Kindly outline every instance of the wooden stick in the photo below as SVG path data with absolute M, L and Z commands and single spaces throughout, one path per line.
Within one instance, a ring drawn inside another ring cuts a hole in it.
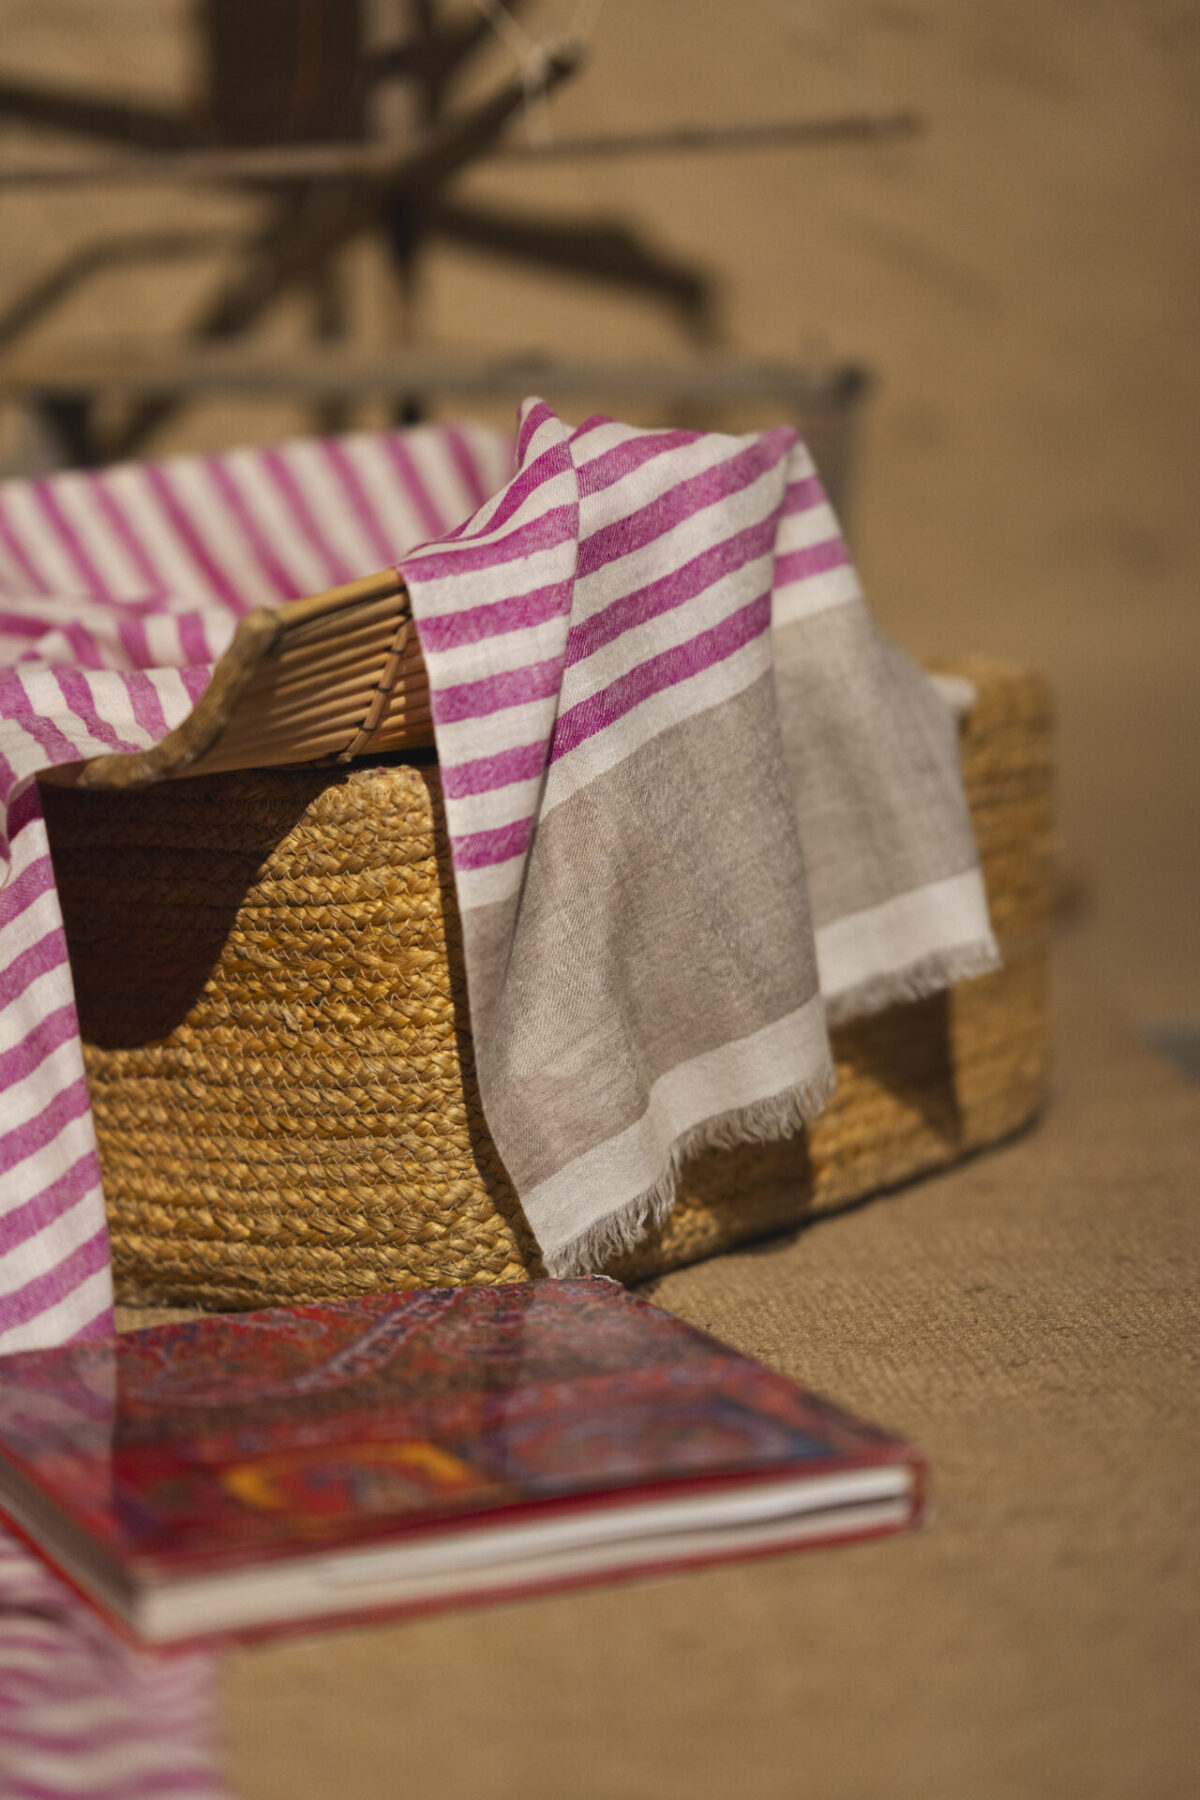
M 351 142 L 242 150 L 201 150 L 84 162 L 15 163 L 0 169 L 0 187 L 244 184 L 273 186 L 323 180 L 381 182 L 401 172 L 405 164 L 391 145 L 368 146 Z M 514 139 L 480 150 L 500 159 L 542 162 L 795 146 L 808 147 L 836 143 L 877 143 L 923 131 L 924 119 L 908 108 L 885 113 L 836 115 L 822 118 L 682 126 L 639 133 L 593 135 L 534 143 Z

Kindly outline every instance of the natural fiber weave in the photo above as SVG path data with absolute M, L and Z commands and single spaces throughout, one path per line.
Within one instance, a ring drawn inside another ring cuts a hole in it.
M 108 1205 L 117 1295 L 126 1301 L 245 1307 L 423 1285 L 518 1280 L 540 1273 L 536 1251 L 488 1133 L 474 1080 L 456 907 L 436 767 L 431 759 L 396 767 L 235 772 L 128 793 L 46 789 L 44 796 L 75 979 Z M 1038 677 L 977 661 L 957 667 L 979 694 L 962 737 L 966 782 L 1004 968 L 947 996 L 903 1006 L 837 1034 L 838 1094 L 806 1138 L 704 1155 L 682 1177 L 679 1202 L 665 1229 L 613 1272 L 636 1278 L 704 1256 L 946 1163 L 1027 1123 L 1041 1100 L 1046 1056 L 1045 957 L 1052 874 L 1048 697 Z

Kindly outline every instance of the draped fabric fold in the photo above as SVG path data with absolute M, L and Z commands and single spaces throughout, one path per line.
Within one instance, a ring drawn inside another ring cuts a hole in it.
M 997 960 L 958 765 L 954 718 L 928 679 L 876 630 L 809 454 L 788 427 L 747 437 L 637 430 L 597 417 L 572 431 L 540 400 L 523 407 L 515 477 L 462 527 L 401 561 L 426 661 L 464 936 L 475 1056 L 488 1123 L 551 1273 L 586 1271 L 633 1244 L 671 1209 L 679 1163 L 696 1150 L 792 1133 L 821 1109 L 833 1081 L 827 1026 L 987 971 Z

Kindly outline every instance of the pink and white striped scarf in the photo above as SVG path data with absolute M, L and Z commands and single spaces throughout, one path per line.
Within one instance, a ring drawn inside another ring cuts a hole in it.
M 63 931 L 34 774 L 41 768 L 110 750 L 148 747 L 186 716 L 245 610 L 314 592 L 389 565 L 414 543 L 446 531 L 494 490 L 512 468 L 512 445 L 501 433 L 443 428 L 341 439 L 0 486 L 0 1006 L 0 1355 L 112 1329 L 111 1288 L 102 1196 Z M 210 1657 L 144 1655 L 115 1638 L 61 1583 L 0 1529 L 0 1793 L 15 1800 L 70 1795 L 89 1800 L 227 1800 L 214 1763 Z
M 402 561 L 427 666 L 464 937 L 475 1059 L 488 1124 L 551 1274 L 583 1271 L 630 1247 L 671 1209 L 680 1161 L 701 1148 L 789 1134 L 820 1109 L 833 1081 L 827 1026 L 993 968 L 997 959 L 959 771 L 954 717 L 927 677 L 875 629 L 810 457 L 789 428 L 744 438 L 638 430 L 597 418 L 572 431 L 541 401 L 524 406 L 516 477 L 463 527 Z
M 149 747 L 188 714 L 243 613 L 347 581 L 393 563 L 415 544 L 452 528 L 505 480 L 512 468 L 512 441 L 496 431 L 444 427 L 314 442 L 0 485 L 0 1354 L 111 1328 L 111 1289 L 102 1195 L 62 922 L 34 775 L 40 769 L 108 751 Z

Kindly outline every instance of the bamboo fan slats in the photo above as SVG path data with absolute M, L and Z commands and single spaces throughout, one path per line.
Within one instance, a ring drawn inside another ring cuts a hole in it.
M 114 753 L 49 771 L 41 778 L 60 785 L 102 788 L 138 787 L 163 780 L 237 770 L 353 759 L 372 752 L 432 746 L 434 740 L 427 676 L 404 582 L 393 569 L 323 593 L 247 614 L 214 671 L 209 685 L 189 716 L 150 751 Z

